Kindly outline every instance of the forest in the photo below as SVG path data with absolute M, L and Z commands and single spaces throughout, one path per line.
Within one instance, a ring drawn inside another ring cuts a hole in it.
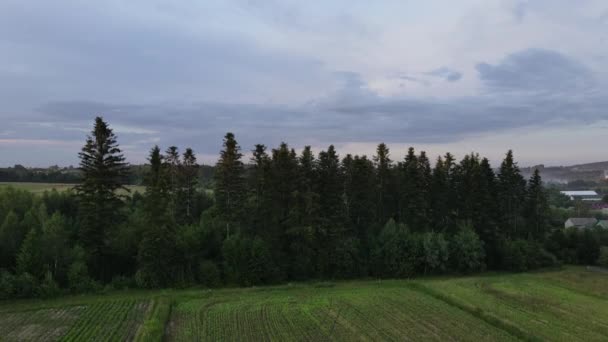
M 410 148 L 403 160 L 392 160 L 388 145 L 378 144 L 375 156 L 339 155 L 333 145 L 315 155 L 309 145 L 298 153 L 285 142 L 273 149 L 255 144 L 247 161 L 233 133 L 227 133 L 213 174 L 212 189 L 202 188 L 199 175 L 201 168 L 192 149 L 172 146 L 163 151 L 157 145 L 151 148 L 143 177 L 146 192 L 124 193 L 133 176 L 112 128 L 99 116 L 79 155 L 80 182 L 73 191 L 52 191 L 39 195 L 9 187 L 0 190 L 0 298 L 49 297 L 64 293 L 96 292 L 106 289 L 141 288 L 247 286 L 311 280 L 362 278 L 403 278 L 440 274 L 465 274 L 492 270 L 523 271 L 566 264 L 608 265 L 608 229 L 566 229 L 552 221 L 548 195 L 537 169 L 530 179 L 524 179 L 510 150 L 496 169 L 487 160 L 472 152 L 458 161 L 449 152 L 431 162 L 425 153 Z

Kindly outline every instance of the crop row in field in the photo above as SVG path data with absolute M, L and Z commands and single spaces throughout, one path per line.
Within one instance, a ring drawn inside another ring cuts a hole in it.
M 214 293 L 207 297 L 178 302 L 173 309 L 168 335 L 169 341 L 215 340 L 238 341 L 262 341 L 385 340 L 432 340 L 441 341 L 455 339 L 477 341 L 487 340 L 496 341 L 513 339 L 507 333 L 437 299 L 423 295 L 404 286 L 397 287 L 365 284 L 357 287 L 346 286 L 318 289 L 305 287 L 283 290 L 251 290 L 240 293 Z
M 591 341 L 606 341 L 608 337 L 608 298 L 599 296 L 595 291 L 595 280 L 580 284 L 577 289 L 569 288 L 575 284 L 563 280 L 572 274 L 547 273 L 549 274 L 527 274 L 491 277 L 480 277 L 430 281 L 419 284 L 432 292 L 464 307 L 470 308 L 479 314 L 522 332 L 527 339 L 544 340 Z M 608 277 L 600 275 L 592 275 L 597 280 L 602 280 L 606 285 Z
M 8 311 L 0 313 L 0 336 L 2 341 L 89 341 L 132 340 L 147 311 L 150 301 L 124 300 L 109 301 L 86 305 L 71 306 L 62 308 L 49 308 L 36 310 L 16 311 L 12 312 Z
M 515 340 L 608 341 L 608 297 L 606 293 L 608 274 L 591 272 L 582 268 L 569 268 L 560 271 L 529 274 L 508 274 L 414 280 L 347 282 L 323 285 L 305 284 L 260 288 L 207 290 L 130 291 L 100 296 L 69 297 L 43 301 L 20 301 L 0 303 L 0 341 L 103 341 L 110 340 L 131 341 L 204 341 L 211 340 L 234 341 L 335 341 L 378 340 L 386 341 L 421 340 L 498 341 Z

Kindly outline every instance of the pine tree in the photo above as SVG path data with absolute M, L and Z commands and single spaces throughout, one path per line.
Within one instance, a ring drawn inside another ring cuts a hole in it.
M 227 133 L 224 138 L 223 149 L 220 153 L 220 157 L 216 165 L 215 176 L 215 191 L 216 205 L 221 216 L 226 223 L 226 233 L 228 237 L 231 233 L 231 227 L 237 227 L 243 222 L 243 211 L 245 200 L 244 166 L 241 160 L 242 156 L 240 152 L 240 148 L 232 133 Z
M 163 158 L 157 145 L 149 152 L 150 172 L 146 175 L 145 212 L 145 218 L 146 226 L 138 247 L 138 270 L 135 278 L 140 286 L 153 288 L 170 285 L 174 280 L 174 267 L 176 263 L 176 255 L 175 251 L 176 239 L 175 222 L 170 204 L 172 200 L 171 185 L 171 178 L 166 176 L 166 168 L 168 164 L 163 162 Z
M 522 209 L 525 198 L 526 183 L 520 172 L 518 167 L 514 160 L 512 151 L 509 150 L 501 165 L 498 175 L 498 182 L 497 186 L 498 190 L 499 210 L 501 215 L 500 220 L 500 226 L 507 238 L 514 238 L 520 235 L 522 227 Z
M 431 194 L 430 216 L 431 228 L 434 230 L 444 231 L 449 229 L 450 211 L 448 199 L 448 180 L 449 174 L 442 157 L 438 157 L 435 167 L 432 172 L 432 177 L 430 190 Z
M 373 159 L 377 172 L 377 188 L 376 192 L 378 197 L 376 206 L 378 213 L 377 212 L 378 226 L 383 227 L 389 219 L 394 217 L 396 213 L 395 204 L 396 202 L 394 177 L 392 167 L 392 161 L 390 158 L 390 150 L 383 142 L 377 146 L 376 153 Z
M 543 239 L 549 225 L 548 209 L 549 210 L 546 192 L 545 192 L 540 174 L 538 169 L 535 169 L 533 174 L 528 183 L 525 207 L 524 211 L 529 235 L 538 240 Z
M 183 155 L 183 159 L 181 171 L 181 182 L 183 186 L 183 199 L 181 200 L 185 209 L 185 223 L 193 224 L 194 216 L 193 218 L 194 212 L 195 199 L 198 183 L 198 166 L 196 156 L 191 148 L 187 148 Z
M 165 152 L 163 160 L 163 176 L 166 177 L 166 181 L 169 198 L 168 207 L 171 214 L 175 220 L 178 216 L 178 211 L 179 201 L 182 191 L 180 172 L 182 168 L 179 152 L 177 146 L 170 146 Z
M 417 187 L 419 194 L 419 204 L 418 217 L 419 225 L 425 228 L 425 229 L 430 226 L 431 222 L 430 214 L 432 197 L 431 191 L 432 171 L 429 160 L 426 155 L 426 151 L 421 151 L 417 159 L 419 171 L 419 183 Z
M 423 186 L 424 182 L 422 172 L 418 158 L 415 153 L 414 149 L 410 147 L 404 161 L 400 165 L 401 174 L 399 188 L 400 192 L 399 201 L 399 221 L 406 224 L 415 231 L 425 231 L 427 222 L 425 221 L 424 206 L 425 201 L 423 191 Z
M 88 254 L 91 269 L 99 279 L 108 276 L 106 271 L 109 265 L 104 261 L 106 252 L 105 240 L 107 230 L 117 225 L 120 220 L 120 210 L 124 204 L 116 190 L 129 191 L 124 186 L 128 176 L 128 165 L 117 143 L 116 136 L 106 123 L 101 117 L 97 117 L 91 135 L 87 137 L 86 143 L 79 154 L 80 162 L 80 167 L 83 177 L 82 183 L 76 187 L 80 202 L 81 225 L 80 238 Z
M 252 166 L 249 185 L 251 202 L 250 204 L 251 212 L 250 216 L 253 234 L 262 236 L 264 229 L 269 225 L 270 207 L 270 183 L 270 159 L 266 151 L 266 146 L 262 144 L 257 144 L 252 152 L 251 162 Z

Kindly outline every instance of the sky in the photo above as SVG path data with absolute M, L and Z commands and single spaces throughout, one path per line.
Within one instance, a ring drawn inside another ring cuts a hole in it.
M 272 148 L 284 141 L 297 150 L 308 144 L 317 152 L 334 143 L 341 156 L 347 153 L 372 155 L 378 142 L 388 143 L 393 161 L 401 159 L 410 145 L 434 157 L 449 151 L 460 157 L 474 151 L 498 164 L 508 149 L 513 149 L 519 165 L 563 165 L 608 160 L 608 0 L 427 0 L 345 1 L 249 0 L 163 1 L 159 0 L 51 1 L 1 0 L 0 5 L 0 167 L 21 164 L 28 166 L 78 165 L 77 155 L 98 114 L 110 123 L 129 162 L 144 163 L 151 146 L 193 148 L 200 162 L 215 163 L 225 132 L 233 132 L 245 153 L 259 142 Z

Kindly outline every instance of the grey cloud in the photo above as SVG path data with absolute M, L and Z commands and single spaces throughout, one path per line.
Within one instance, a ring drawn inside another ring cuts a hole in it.
M 480 78 L 488 88 L 494 91 L 551 92 L 573 90 L 586 91 L 595 85 L 593 74 L 586 66 L 573 59 L 555 51 L 540 49 L 528 49 L 509 55 L 496 65 L 485 63 L 478 63 L 476 67 Z
M 439 77 L 449 82 L 455 82 L 461 79 L 463 74 L 459 72 L 446 67 L 442 67 L 437 69 L 436 69 L 426 73 L 427 75 Z

